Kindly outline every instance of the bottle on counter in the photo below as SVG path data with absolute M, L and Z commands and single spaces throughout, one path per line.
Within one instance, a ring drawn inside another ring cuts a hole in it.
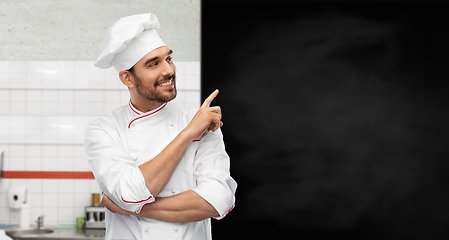
M 19 227 L 22 228 L 29 228 L 30 226 L 30 208 L 29 204 L 26 203 L 28 202 L 23 202 L 23 203 L 20 208 L 20 218 Z

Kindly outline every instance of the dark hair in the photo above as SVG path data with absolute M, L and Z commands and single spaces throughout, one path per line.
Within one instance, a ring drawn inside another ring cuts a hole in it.
M 132 74 L 134 78 L 138 78 L 137 77 L 134 70 L 134 66 L 132 66 L 128 71 Z

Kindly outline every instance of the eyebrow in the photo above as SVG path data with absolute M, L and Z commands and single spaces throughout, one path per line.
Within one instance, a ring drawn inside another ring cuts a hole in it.
M 158 59 L 159 57 L 157 56 L 152 58 L 151 58 L 146 61 L 144 65 L 145 66 L 154 61 Z M 174 51 L 170 49 L 170 50 L 166 56 L 166 57 L 171 55 L 173 52 Z

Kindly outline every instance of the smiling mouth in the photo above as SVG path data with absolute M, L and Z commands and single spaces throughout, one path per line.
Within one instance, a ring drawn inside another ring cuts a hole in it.
M 169 81 L 158 84 L 158 86 L 163 86 L 161 87 L 168 86 L 169 86 L 173 84 L 173 80 L 174 79 L 170 80 Z

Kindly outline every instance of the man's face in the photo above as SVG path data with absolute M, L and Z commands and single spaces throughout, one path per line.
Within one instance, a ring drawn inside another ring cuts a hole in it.
M 150 52 L 134 65 L 132 73 L 137 93 L 142 97 L 152 102 L 163 103 L 167 102 L 175 98 L 177 94 L 176 87 L 176 67 L 172 61 L 172 50 L 164 46 Z

